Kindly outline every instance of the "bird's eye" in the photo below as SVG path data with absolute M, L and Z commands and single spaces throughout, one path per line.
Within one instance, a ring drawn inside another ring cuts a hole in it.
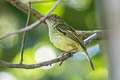
M 52 17 L 57 18 L 58 16 L 56 14 L 52 14 Z

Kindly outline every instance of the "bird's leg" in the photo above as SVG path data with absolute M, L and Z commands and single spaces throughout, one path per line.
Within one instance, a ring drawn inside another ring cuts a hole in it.
M 71 50 L 70 51 L 61 53 L 61 54 L 59 55 L 63 57 L 63 61 L 62 59 L 59 65 L 60 66 L 61 66 L 66 58 L 67 57 L 72 57 L 74 52 L 77 50 L 75 49 L 73 49 Z
M 59 65 L 60 67 L 62 65 L 66 57 L 69 57 L 67 56 L 72 57 L 73 56 L 72 52 L 63 52 L 63 54 L 62 52 L 60 56 L 64 57 L 63 58 L 63 61 L 62 59 Z
M 72 56 L 71 52 L 64 52 L 59 55 L 62 56 L 62 57 L 65 58 L 67 57 L 65 56 L 69 54 L 70 58 Z M 61 61 L 59 65 L 60 67 L 62 65 L 65 59 L 61 60 Z
M 59 66 L 61 66 L 63 64 L 64 60 L 62 60 L 61 62 L 60 60 Z M 59 55 L 63 57 L 64 57 L 66 52 L 64 52 Z

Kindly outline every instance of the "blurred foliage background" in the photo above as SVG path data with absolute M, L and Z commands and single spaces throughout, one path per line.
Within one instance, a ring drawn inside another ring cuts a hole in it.
M 58 63 L 54 64 L 51 66 L 34 69 L 18 69 L 4 68 L 0 68 L 0 80 L 107 80 L 108 72 L 107 63 L 108 65 L 107 58 L 107 57 L 104 50 L 104 45 L 99 43 L 103 43 L 104 42 L 100 41 L 95 40 L 93 41 L 87 45 L 89 53 L 92 58 L 96 70 L 92 71 L 90 66 L 87 60 L 84 56 L 79 53 L 76 54 L 71 58 L 65 61 L 63 65 L 59 67 Z M 100 29 L 100 28 L 97 17 L 96 9 L 95 5 L 94 0 L 64 0 L 60 6 L 52 13 L 57 14 L 60 16 L 70 25 L 74 28 L 78 30 L 89 30 Z M 27 37 L 25 46 L 24 59 L 24 64 L 30 64 L 40 62 L 47 60 L 52 59 L 59 55 L 60 52 L 61 54 L 61 51 L 57 49 L 53 46 L 49 40 L 48 31 L 47 25 L 41 23 L 38 27 L 27 32 Z M 17 30 L 24 27 L 26 22 L 27 16 L 28 15 L 19 10 L 15 7 L 8 3 L 4 0 L 0 0 L 0 35 Z M 8 37 L 8 38 L 1 40 L 0 41 L 0 59 L 13 63 L 19 63 L 20 57 L 20 52 L 19 54 L 21 44 L 22 34 L 21 32 L 21 34 Z M 34 3 L 33 2 L 32 7 L 38 11 L 44 14 L 48 12 L 49 10 L 56 2 L 55 0 L 50 0 L 52 1 L 44 2 Z M 36 19 L 32 18 L 31 22 L 32 24 L 35 20 Z

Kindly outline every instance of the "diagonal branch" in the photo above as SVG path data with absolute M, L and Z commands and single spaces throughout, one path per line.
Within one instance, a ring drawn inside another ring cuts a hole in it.
M 97 39 L 97 33 L 94 33 L 85 39 L 84 40 L 84 44 L 86 45 L 92 41 L 92 40 Z
M 55 10 L 62 0 L 58 0 L 54 6 L 53 5 L 53 9 L 52 7 L 51 10 L 44 16 L 39 19 L 41 20 L 38 20 L 32 24 L 24 28 L 20 29 L 18 31 L 7 33 L 9 34 L 5 34 L 0 36 L 0 40 L 8 37 L 12 35 L 24 32 L 30 30 L 34 28 L 40 24 L 42 22 Z
M 26 13 L 30 12 L 29 11 L 29 7 L 21 2 L 20 0 L 5 0 L 10 3 L 19 9 Z M 40 19 L 43 15 L 39 12 L 32 8 L 31 9 L 31 15 L 35 17 L 36 19 Z

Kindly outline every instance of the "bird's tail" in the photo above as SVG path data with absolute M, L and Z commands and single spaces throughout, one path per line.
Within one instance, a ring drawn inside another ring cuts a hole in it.
M 93 63 L 86 49 L 80 46 L 79 45 L 79 50 L 86 53 L 84 53 L 84 54 L 88 60 L 91 66 L 92 70 L 95 70 Z
M 90 57 L 91 56 L 89 56 L 87 51 L 85 51 L 85 55 L 87 58 L 91 66 L 92 70 L 95 70 L 94 65 Z

